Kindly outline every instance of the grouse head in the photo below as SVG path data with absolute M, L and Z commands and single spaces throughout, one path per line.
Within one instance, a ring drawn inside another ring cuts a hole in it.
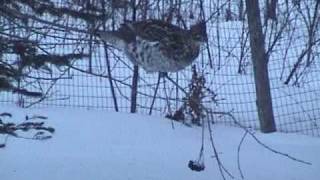
M 190 27 L 190 30 L 193 40 L 199 43 L 200 44 L 201 44 L 207 41 L 208 39 L 206 29 L 206 23 L 205 21 L 201 21 L 195 24 Z

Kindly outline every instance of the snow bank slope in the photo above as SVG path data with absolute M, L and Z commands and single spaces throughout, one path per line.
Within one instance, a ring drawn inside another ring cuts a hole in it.
M 20 139 L 9 138 L 6 148 L 0 150 L 0 174 L 1 180 L 136 180 L 197 180 L 222 179 L 207 141 L 205 157 L 206 170 L 201 172 L 192 172 L 187 167 L 188 160 L 197 158 L 200 146 L 201 128 L 191 128 L 175 123 L 175 129 L 171 129 L 171 122 L 162 118 L 137 115 L 84 110 L 50 108 L 46 109 L 21 109 L 8 107 L 0 107 L 0 112 L 7 111 L 13 113 L 16 119 L 22 119 L 27 114 L 41 114 L 49 117 L 48 124 L 56 128 L 56 132 L 51 140 L 39 142 Z M 262 135 L 257 132 L 257 136 L 267 144 L 278 150 L 288 153 L 296 157 L 313 163 L 312 166 L 303 165 L 272 153 L 266 150 L 249 138 L 243 144 L 240 157 L 245 179 L 258 180 L 318 180 L 320 176 L 320 139 L 288 134 L 282 134 Z M 244 132 L 240 129 L 218 126 L 214 128 L 214 138 L 224 164 L 236 178 L 240 177 L 237 168 L 237 146 Z M 4 136 L 0 136 L 1 142 Z

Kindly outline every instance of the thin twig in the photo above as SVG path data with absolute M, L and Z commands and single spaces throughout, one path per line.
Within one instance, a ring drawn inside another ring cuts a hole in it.
M 242 137 L 237 149 L 237 163 L 238 169 L 242 179 L 244 179 L 243 170 L 242 172 L 240 161 L 240 153 L 241 147 L 248 133 L 246 130 L 244 134 Z
M 209 133 L 210 140 L 212 149 L 213 149 L 216 160 L 217 161 L 220 173 L 223 179 L 226 180 L 226 178 L 224 172 L 228 174 L 233 180 L 234 178 L 234 177 L 224 166 L 221 161 L 217 150 L 214 144 L 213 137 L 212 133 L 213 134 L 210 121 L 207 121 Z
M 267 145 L 257 138 L 253 132 L 252 132 L 247 128 L 237 121 L 233 115 L 229 112 L 225 112 L 225 113 L 222 112 L 220 113 L 228 116 L 231 117 L 234 122 L 234 123 L 247 132 L 248 132 L 249 135 L 259 144 L 270 151 L 276 154 L 278 154 L 294 161 L 295 161 L 308 165 L 312 165 L 312 163 L 296 158 L 286 153 L 281 152 L 274 149 Z

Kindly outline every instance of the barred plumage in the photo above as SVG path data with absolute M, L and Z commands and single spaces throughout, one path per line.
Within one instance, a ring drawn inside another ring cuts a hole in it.
M 200 45 L 207 40 L 206 27 L 205 22 L 201 22 L 192 26 L 189 30 L 186 30 L 174 25 L 158 20 L 145 20 L 147 21 L 127 22 L 121 25 L 119 29 L 115 31 L 98 32 L 97 34 L 104 40 L 125 53 L 132 62 L 133 64 L 142 66 L 147 72 L 176 72 L 183 69 L 192 63 L 197 57 L 200 51 Z

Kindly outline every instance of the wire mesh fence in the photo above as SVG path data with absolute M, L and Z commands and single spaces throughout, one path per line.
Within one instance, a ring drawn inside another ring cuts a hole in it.
M 46 98 L 36 99 L 4 92 L 0 93 L 0 102 L 5 104 L 14 103 L 20 106 L 27 107 L 31 106 L 40 107 L 50 106 L 75 107 L 125 112 L 130 112 L 132 87 L 133 67 L 122 53 L 109 46 L 104 44 L 92 35 L 80 32 L 74 32 L 65 36 L 57 26 L 53 26 L 60 30 L 52 29 L 46 38 L 42 38 L 41 42 L 50 53 L 65 54 L 81 51 L 88 53 L 90 57 L 80 60 L 74 61 L 66 67 L 60 67 L 56 65 L 49 65 L 53 70 L 49 74 L 45 71 L 32 72 L 30 76 L 41 77 L 42 79 L 29 78 L 21 84 L 31 89 L 40 88 L 46 92 Z M 305 19 L 306 13 L 313 14 L 314 1 L 306 1 L 299 5 L 280 0 L 277 7 L 278 12 L 277 21 L 264 21 L 264 29 L 266 45 L 269 58 L 269 72 L 274 113 L 277 129 L 282 132 L 293 132 L 316 136 L 320 136 L 320 96 L 319 56 L 320 52 L 319 37 L 319 30 L 315 27 L 315 32 L 310 34 L 310 25 Z M 242 0 L 223 3 L 219 1 L 208 1 L 205 7 L 206 16 L 211 16 L 207 23 L 207 29 L 209 38 L 208 45 L 203 47 L 200 55 L 194 63 L 198 72 L 204 75 L 207 87 L 215 94 L 215 101 L 204 102 L 205 106 L 209 108 L 212 116 L 207 116 L 217 123 L 235 125 L 233 119 L 223 112 L 230 113 L 239 122 L 248 127 L 259 128 L 256 100 L 255 86 L 252 67 L 247 24 Z M 139 75 L 137 93 L 137 113 L 164 116 L 180 108 L 184 101 L 185 95 L 181 87 L 187 90 L 192 78 L 192 70 L 191 66 L 186 69 L 177 73 L 168 73 L 173 82 L 165 78 L 159 78 L 158 74 L 150 74 L 139 68 Z M 67 22 L 69 28 L 87 29 L 89 25 L 77 20 L 71 20 Z M 188 14 L 188 18 L 184 18 L 187 25 L 193 23 L 195 19 L 190 19 L 189 1 L 185 1 L 186 5 L 180 11 Z M 166 12 L 162 9 L 149 11 L 148 18 L 158 18 Z M 70 6 L 70 1 L 59 1 L 59 6 L 66 7 Z M 43 29 L 42 23 L 35 19 L 33 25 Z M 14 62 L 17 57 L 9 55 L 8 59 Z M 261 4 L 262 12 L 265 12 L 265 5 Z M 310 40 L 315 42 L 310 47 Z M 3 25 L 8 22 L 2 19 Z M 39 83 L 36 88 L 33 83 Z M 197 9 L 198 5 L 192 5 Z M 51 80 L 56 78 L 53 84 Z M 47 21 L 52 22 L 49 17 Z M 46 81 L 46 77 L 51 81 Z

